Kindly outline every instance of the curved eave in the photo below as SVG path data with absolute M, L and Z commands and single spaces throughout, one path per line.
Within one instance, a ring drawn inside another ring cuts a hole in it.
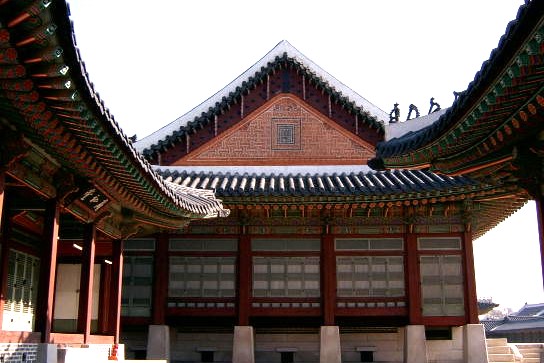
M 474 238 L 479 237 L 498 224 L 524 205 L 528 196 L 513 185 L 487 184 L 462 176 L 451 177 L 420 170 L 400 170 L 377 172 L 327 173 L 299 174 L 257 173 L 188 172 L 162 167 L 157 170 L 167 181 L 184 187 L 205 188 L 213 188 L 223 200 L 225 204 L 233 209 L 249 209 L 264 205 L 265 210 L 271 206 L 280 206 L 284 209 L 305 207 L 312 208 L 370 209 L 409 206 L 431 206 L 437 203 L 444 203 L 470 201 L 474 202 L 472 229 Z
M 166 181 L 184 187 L 213 189 L 227 204 L 235 200 L 242 201 L 246 198 L 248 203 L 283 200 L 313 202 L 321 200 L 338 201 L 352 200 L 354 202 L 381 202 L 394 204 L 417 200 L 424 204 L 456 199 L 477 198 L 515 193 L 512 188 L 494 184 L 481 183 L 463 176 L 452 177 L 440 175 L 428 171 L 412 170 L 399 170 L 380 172 L 368 172 L 299 174 L 255 173 L 189 172 L 160 168 L 159 172 Z
M 175 145 L 182 136 L 189 134 L 213 121 L 215 116 L 223 113 L 235 104 L 240 102 L 242 95 L 247 94 L 259 84 L 266 81 L 267 76 L 284 67 L 295 67 L 312 84 L 330 96 L 332 101 L 338 102 L 347 111 L 358 116 L 361 121 L 380 132 L 385 132 L 384 124 L 387 118 L 387 114 L 326 72 L 285 41 L 281 41 L 277 46 L 258 62 L 247 70 L 217 93 L 189 112 L 156 132 L 138 141 L 135 145 L 138 150 L 148 157 L 168 146 Z
M 220 200 L 186 190 L 182 192 L 172 188 L 160 177 L 134 148 L 94 89 L 75 45 L 75 39 L 69 17 L 67 5 L 64 1 L 35 1 L 23 9 L 20 2 L 0 2 L 0 56 L 0 111 L 20 131 L 29 139 L 49 153 L 63 166 L 100 187 L 125 207 L 160 220 L 203 217 L 229 214 L 223 208 Z
M 516 140 L 521 133 L 530 133 L 539 126 L 532 117 L 541 113 L 544 102 L 543 86 L 544 82 L 544 30 L 543 25 L 544 5 L 543 1 L 532 1 L 520 7 L 516 20 L 509 23 L 505 33 L 501 38 L 498 47 L 492 51 L 489 60 L 483 63 L 481 69 L 467 88 L 456 100 L 450 109 L 443 114 L 436 122 L 422 129 L 377 145 L 377 156 L 368 164 L 375 168 L 402 168 L 415 167 L 433 164 L 438 160 L 449 160 L 447 169 L 436 166 L 434 170 L 447 173 L 448 169 L 456 169 L 469 162 L 490 154 L 508 142 Z

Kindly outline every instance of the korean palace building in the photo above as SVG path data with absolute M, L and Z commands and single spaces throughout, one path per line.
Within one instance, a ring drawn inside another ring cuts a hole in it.
M 401 123 L 394 111 L 386 113 L 341 83 L 284 40 L 235 80 L 183 116 L 141 140 L 131 140 L 123 132 L 93 87 L 77 48 L 65 1 L 0 1 L 0 341 L 6 362 L 61 362 L 91 352 L 106 359 L 119 342 L 126 358 L 168 359 L 172 362 L 487 362 L 484 330 L 478 319 L 472 242 L 529 201 L 536 200 L 542 227 L 544 76 L 544 2 L 532 0 L 521 7 L 497 46 L 465 91 L 459 94 L 450 109 L 431 108 L 430 113 Z

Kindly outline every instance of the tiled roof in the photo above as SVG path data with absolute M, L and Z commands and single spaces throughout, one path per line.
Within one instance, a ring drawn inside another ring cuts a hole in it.
M 484 330 L 485 328 L 486 333 L 503 324 L 504 324 L 505 320 L 506 319 L 501 319 L 499 320 L 481 320 L 480 323 L 484 325 Z
M 528 330 L 535 330 L 533 329 L 544 330 L 544 317 L 527 317 L 521 318 L 513 316 L 509 316 L 503 320 L 503 324 L 497 326 L 490 330 L 491 333 L 504 333 L 509 331 Z
M 544 312 L 544 303 L 540 303 L 538 304 L 525 304 L 522 308 L 512 315 L 523 317 L 521 316 L 533 316 L 542 315 Z
M 377 170 L 386 167 L 405 167 L 432 162 L 438 158 L 458 153 L 471 159 L 499 147 L 517 134 L 511 131 L 519 128 L 519 121 L 512 119 L 516 112 L 530 114 L 535 112 L 529 105 L 529 111 L 525 109 L 529 97 L 540 97 L 539 102 L 535 102 L 536 106 L 540 105 L 542 96 L 539 92 L 544 76 L 540 70 L 543 64 L 542 29 L 542 19 L 544 15 L 544 2 L 533 0 L 520 7 L 516 19 L 508 24 L 505 34 L 501 38 L 497 48 L 492 51 L 488 60 L 484 62 L 465 92 L 460 95 L 449 109 L 443 113 L 437 121 L 421 129 L 377 144 L 377 157 L 368 164 Z M 432 169 L 448 173 L 447 165 L 442 169 Z M 465 162 L 461 158 L 457 163 Z
M 305 174 L 280 174 L 232 173 L 192 172 L 173 170 L 163 167 L 158 171 L 167 181 L 187 187 L 214 189 L 219 197 L 236 196 L 340 196 L 346 195 L 353 196 L 380 196 L 393 200 L 395 196 L 422 193 L 426 195 L 432 195 L 447 191 L 452 194 L 470 191 L 479 184 L 467 177 L 456 177 L 440 176 L 431 172 L 421 171 L 400 170 L 380 172 Z
M 407 137 L 412 134 L 436 122 L 449 108 L 445 108 L 420 117 L 411 119 L 403 122 L 389 123 L 386 127 L 385 137 L 385 141 L 402 137 Z
M 387 113 L 377 107 L 339 81 L 301 53 L 288 42 L 282 41 L 261 59 L 238 77 L 214 95 L 187 113 L 150 135 L 135 143 L 136 148 L 145 155 L 150 154 L 152 150 L 159 149 L 163 145 L 173 143 L 175 139 L 201 126 L 205 126 L 205 123 L 230 105 L 238 102 L 240 95 L 246 93 L 269 74 L 282 67 L 287 63 L 295 67 L 310 80 L 328 93 L 334 96 L 343 105 L 361 116 L 360 120 L 364 120 L 376 128 L 383 129 L 388 119 Z
M 488 312 L 499 305 L 495 303 L 494 303 L 490 300 L 484 300 L 478 299 L 477 304 L 478 304 L 478 308 L 479 316 Z
M 313 171 L 304 173 L 291 170 L 279 171 L 274 167 L 262 167 L 258 172 L 244 172 L 238 167 L 229 171 L 229 167 L 217 168 L 213 171 L 199 170 L 186 171 L 181 167 L 155 167 L 157 172 L 168 182 L 186 187 L 212 189 L 230 207 L 243 208 L 258 204 L 266 205 L 289 204 L 307 204 L 330 205 L 334 204 L 346 206 L 359 204 L 361 208 L 367 208 L 433 204 L 438 202 L 472 200 L 475 202 L 473 219 L 473 237 L 477 238 L 498 224 L 524 205 L 527 199 L 524 195 L 515 194 L 511 186 L 505 187 L 495 183 L 485 183 L 462 176 L 451 177 L 420 170 L 369 171 L 349 172 L 333 172 L 329 166 L 320 172 L 316 166 Z
M 60 0 L 53 2 L 44 0 L 29 2 L 0 2 L 0 114 L 29 139 L 52 156 L 65 167 L 80 176 L 96 183 L 123 202 L 125 207 L 159 218 L 171 218 L 200 217 L 229 214 L 222 208 L 222 203 L 210 194 L 203 196 L 201 192 L 188 189 L 173 188 L 160 177 L 137 151 L 119 126 L 94 89 L 76 46 L 66 3 Z

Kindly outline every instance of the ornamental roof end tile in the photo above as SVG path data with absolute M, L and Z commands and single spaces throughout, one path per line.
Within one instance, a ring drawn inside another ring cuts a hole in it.
M 484 61 L 465 91 L 460 93 L 451 107 L 434 116 L 439 116 L 423 127 L 406 130 L 408 125 L 389 126 L 385 141 L 377 145 L 377 156 L 368 164 L 375 169 L 383 168 L 389 158 L 400 157 L 419 149 L 425 148 L 431 143 L 443 136 L 446 131 L 466 118 L 469 110 L 473 109 L 479 100 L 485 100 L 486 92 L 496 80 L 500 78 L 510 64 L 517 51 L 526 51 L 522 44 L 528 36 L 532 36 L 535 27 L 541 26 L 544 9 L 543 2 L 534 0 L 521 5 L 517 13 L 516 19 L 508 23 L 505 33 L 500 39 L 497 47 L 491 51 L 489 59 Z

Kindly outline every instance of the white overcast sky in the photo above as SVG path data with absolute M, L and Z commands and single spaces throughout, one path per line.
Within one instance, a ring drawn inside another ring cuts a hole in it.
M 285 0 L 267 1 L 209 0 L 187 1 L 163 0 L 70 0 L 70 6 L 77 41 L 91 81 L 127 135 L 137 134 L 140 139 L 177 118 L 202 102 L 229 83 L 261 58 L 279 42 L 285 39 L 314 62 L 365 98 L 389 114 L 395 102 L 400 103 L 401 119 L 406 118 L 409 103 L 416 104 L 423 115 L 427 114 L 431 96 L 443 107 L 449 107 L 453 101 L 453 92 L 465 89 L 504 33 L 508 22 L 515 18 L 522 0 L 377 1 L 329 1 Z M 516 309 L 525 303 L 544 302 L 537 228 L 534 203 L 530 203 L 512 217 L 474 243 L 478 297 L 490 297 L 502 306 Z

